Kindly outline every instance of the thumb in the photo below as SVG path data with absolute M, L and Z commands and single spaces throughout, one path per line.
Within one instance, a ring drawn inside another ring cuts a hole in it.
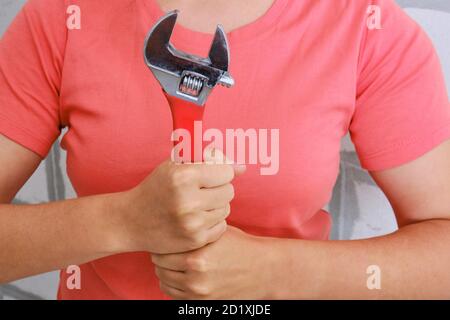
M 214 164 L 228 164 L 232 166 L 233 167 L 235 176 L 239 176 L 243 174 L 246 170 L 246 165 L 244 164 L 236 164 L 224 154 L 222 150 L 215 148 L 208 148 L 204 150 L 204 156 L 203 158 L 205 163 Z

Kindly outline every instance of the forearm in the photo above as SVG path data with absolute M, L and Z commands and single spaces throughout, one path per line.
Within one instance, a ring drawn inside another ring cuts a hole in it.
M 115 224 L 120 224 L 117 213 L 115 195 L 102 195 L 35 205 L 20 205 L 0 204 L 0 283 L 8 282 L 27 276 L 63 268 L 73 264 L 80 264 L 109 255 L 116 253 L 120 247 L 113 235 Z
M 353 299 L 394 298 L 450 298 L 450 221 L 434 220 L 419 223 L 405 227 L 390 235 L 366 240 L 344 241 L 309 241 L 301 240 L 271 239 L 273 276 L 269 284 L 276 286 L 269 289 L 271 296 L 284 299 L 313 298 L 325 299 L 334 298 Z M 365 272 L 370 265 L 377 265 L 381 271 L 381 290 L 369 290 L 367 286 L 367 280 L 370 275 Z

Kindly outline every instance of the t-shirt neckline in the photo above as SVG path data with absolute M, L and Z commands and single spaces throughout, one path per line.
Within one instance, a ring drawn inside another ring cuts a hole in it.
M 251 40 L 262 35 L 265 31 L 269 31 L 276 26 L 276 22 L 287 5 L 289 0 L 275 0 L 271 7 L 261 16 L 252 22 L 237 28 L 227 33 L 228 40 L 235 45 L 243 43 Z M 175 37 L 174 41 L 185 44 L 188 46 L 195 46 L 212 40 L 213 34 L 193 30 L 178 24 L 177 27 L 178 32 L 173 35 Z M 141 0 L 149 10 L 150 16 L 156 21 L 161 17 L 166 14 L 160 7 L 156 0 Z

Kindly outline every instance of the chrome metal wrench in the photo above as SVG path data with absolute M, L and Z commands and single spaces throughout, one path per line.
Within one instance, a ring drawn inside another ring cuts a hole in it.
M 202 155 L 194 154 L 194 121 L 202 121 L 206 101 L 212 90 L 217 84 L 229 87 L 234 86 L 234 80 L 228 72 L 229 62 L 229 48 L 225 31 L 220 25 L 217 27 L 208 57 L 204 58 L 186 53 L 177 49 L 169 42 L 177 19 L 178 11 L 171 11 L 158 21 L 150 31 L 145 41 L 144 52 L 145 62 L 160 84 L 170 106 L 173 120 L 173 129 L 186 129 L 191 135 L 191 162 L 197 162 L 202 161 Z

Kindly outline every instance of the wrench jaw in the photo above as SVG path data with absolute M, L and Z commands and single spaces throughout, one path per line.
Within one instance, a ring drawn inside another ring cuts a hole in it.
M 145 62 L 159 82 L 165 92 L 169 95 L 195 104 L 199 106 L 204 106 L 208 97 L 212 90 L 217 84 L 229 87 L 234 86 L 234 80 L 228 72 L 229 60 L 229 49 L 226 34 L 221 26 L 217 27 L 215 34 L 209 53 L 208 58 L 204 58 L 182 52 L 178 50 L 169 42 L 172 35 L 178 15 L 178 10 L 170 12 L 159 20 L 151 30 L 146 39 L 144 49 L 144 54 Z
M 208 57 L 210 61 L 211 65 L 220 70 L 224 71 L 220 78 L 219 78 L 217 83 L 228 88 L 232 87 L 234 84 L 234 80 L 228 72 L 228 68 L 230 59 L 230 56 L 228 42 L 226 34 L 222 26 L 218 24 L 215 34 L 209 53 Z

